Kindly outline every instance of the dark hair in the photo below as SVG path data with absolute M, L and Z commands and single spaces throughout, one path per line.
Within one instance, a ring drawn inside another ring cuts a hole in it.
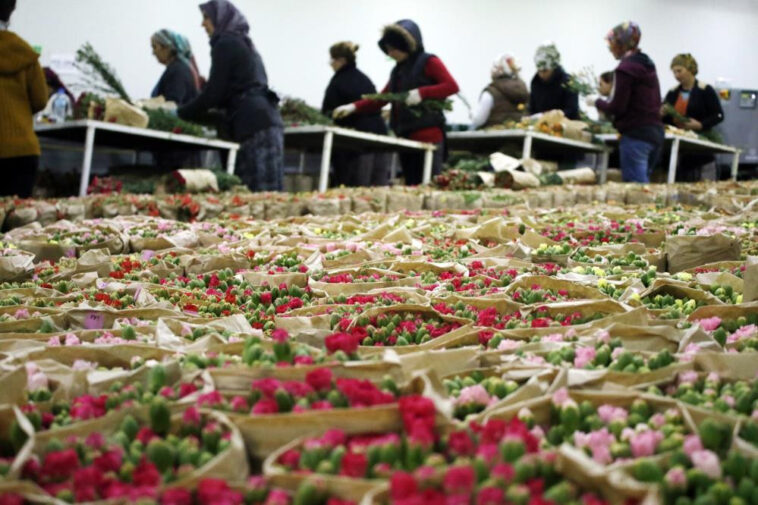
M 0 21 L 7 22 L 9 21 L 11 15 L 16 7 L 16 0 L 0 0 Z
M 330 55 L 333 59 L 344 58 L 349 63 L 355 63 L 356 57 L 356 53 L 360 46 L 350 41 L 344 41 L 333 44 L 329 49 Z
M 614 72 L 612 71 L 606 71 L 608 72 L 603 72 L 600 76 L 601 80 L 606 83 L 611 84 L 614 82 Z

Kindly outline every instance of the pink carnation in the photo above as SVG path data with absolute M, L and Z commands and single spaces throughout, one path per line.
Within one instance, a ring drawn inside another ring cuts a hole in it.
M 692 457 L 695 452 L 702 451 L 703 447 L 699 437 L 700 436 L 692 434 L 693 435 L 687 435 L 683 443 L 683 450 L 688 457 Z
M 698 373 L 694 371 L 689 371 L 685 372 L 681 372 L 678 376 L 679 384 L 694 384 L 698 379 Z
M 596 355 L 596 350 L 591 347 L 581 347 L 576 349 L 575 354 L 574 366 L 577 368 L 583 368 L 594 360 Z
M 651 456 L 655 454 L 656 449 L 659 443 L 663 440 L 664 436 L 661 432 L 652 430 L 645 430 L 631 437 L 630 444 L 631 452 L 635 458 Z
M 694 467 L 702 471 L 711 478 L 717 479 L 721 478 L 722 473 L 719 458 L 714 452 L 708 450 L 694 451 L 690 456 Z
M 491 397 L 484 387 L 477 383 L 476 385 L 465 387 L 461 390 L 459 397 L 455 401 L 455 405 L 464 405 L 473 403 L 483 405 L 487 405 L 490 401 Z
M 560 407 L 569 400 L 569 396 L 567 388 L 561 388 L 554 393 L 552 397 L 553 404 Z
M 616 421 L 620 421 L 625 422 L 628 416 L 627 412 L 624 408 L 611 406 L 612 405 L 603 405 L 598 408 L 598 415 L 603 422 L 607 424 Z
M 702 329 L 709 332 L 716 330 L 720 326 L 721 322 L 720 318 L 716 316 L 713 317 L 699 320 L 698 322 Z

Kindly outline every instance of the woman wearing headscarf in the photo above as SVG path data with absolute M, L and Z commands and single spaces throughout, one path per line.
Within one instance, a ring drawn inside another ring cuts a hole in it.
M 201 80 L 189 41 L 182 35 L 167 29 L 162 29 L 152 35 L 151 42 L 153 53 L 160 64 L 167 66 L 152 92 L 151 97 L 163 96 L 167 101 L 173 101 L 178 105 L 183 105 L 189 102 L 198 95 L 201 87 Z
M 459 91 L 458 85 L 450 74 L 440 58 L 425 51 L 420 29 L 414 21 L 405 19 L 385 27 L 378 43 L 381 50 L 396 62 L 389 81 L 381 93 L 408 93 L 404 103 L 393 102 L 390 116 L 390 126 L 397 136 L 436 145 L 432 166 L 432 173 L 436 175 L 441 171 L 445 148 L 444 143 L 445 115 L 440 111 L 428 110 L 418 106 L 426 99 L 443 100 Z M 399 156 L 406 184 L 417 185 L 422 182 L 424 154 L 420 153 L 404 153 Z M 354 113 L 369 114 L 379 111 L 388 102 L 365 99 L 338 107 L 333 114 L 335 118 L 346 117 Z
M 671 69 L 675 78 L 680 84 L 669 91 L 666 96 L 664 102 L 672 107 L 680 115 L 686 117 L 687 121 L 680 121 L 664 113 L 663 121 L 681 128 L 701 133 L 707 133 L 724 119 L 724 115 L 718 95 L 713 87 L 697 79 L 698 65 L 694 57 L 688 53 L 675 55 L 671 63 Z M 677 180 L 684 181 L 695 181 L 700 180 L 703 174 L 703 169 L 707 168 L 709 178 L 715 178 L 715 157 L 711 155 L 682 155 L 679 159 L 679 164 L 682 169 L 677 172 Z
M 537 71 L 531 82 L 530 89 L 529 110 L 531 114 L 546 112 L 552 110 L 561 110 L 568 119 L 579 119 L 578 94 L 570 90 L 566 85 L 570 78 L 561 65 L 559 53 L 554 43 L 547 42 L 539 46 L 535 54 L 534 60 Z
M 588 105 L 597 107 L 599 111 L 613 117 L 614 125 L 621 135 L 619 146 L 622 177 L 625 182 L 649 182 L 649 176 L 657 162 L 664 140 L 664 131 L 660 116 L 661 101 L 660 88 L 655 65 L 651 59 L 638 48 L 641 35 L 640 27 L 635 23 L 630 21 L 617 25 L 606 36 L 610 51 L 620 63 L 614 71 L 614 83 L 611 97 L 607 100 L 600 99 L 596 100 L 588 99 Z
M 511 54 L 503 54 L 494 61 L 490 72 L 492 81 L 482 92 L 477 109 L 472 118 L 472 129 L 500 125 L 510 120 L 519 121 L 526 113 L 526 105 L 529 100 L 529 93 L 525 83 L 519 76 L 519 68 Z
M 376 93 L 375 86 L 369 78 L 356 67 L 356 56 L 359 46 L 348 41 L 334 43 L 329 50 L 331 67 L 335 72 L 326 89 L 322 105 L 322 113 L 329 117 L 337 107 L 360 100 L 363 95 Z M 385 154 L 359 151 L 335 150 L 331 159 L 335 170 L 335 183 L 351 187 L 366 186 L 385 186 L 389 184 L 389 166 Z M 339 119 L 334 122 L 339 126 L 381 135 L 387 135 L 387 126 L 378 111 L 372 114 L 354 115 Z
M 234 141 L 241 143 L 236 163 L 236 173 L 252 191 L 280 191 L 283 187 L 283 123 L 277 107 L 278 97 L 270 90 L 263 61 L 249 36 L 249 25 L 243 14 L 227 0 L 212 0 L 199 6 L 203 15 L 202 24 L 210 38 L 211 52 L 211 69 L 207 84 L 195 99 L 178 109 L 178 115 L 183 119 L 199 121 L 206 117 L 210 109 L 222 109 L 224 114 L 224 126 Z

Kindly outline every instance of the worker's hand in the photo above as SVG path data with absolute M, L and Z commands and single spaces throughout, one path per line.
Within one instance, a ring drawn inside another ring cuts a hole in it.
M 598 98 L 595 96 L 587 96 L 585 99 L 585 104 L 589 107 L 594 107 L 596 106 L 596 102 Z
M 408 95 L 405 101 L 406 105 L 410 106 L 414 106 L 419 104 L 423 101 L 419 89 L 413 89 L 408 92 Z
M 702 123 L 694 119 L 690 118 L 683 125 L 684 129 L 688 130 L 699 131 L 703 129 L 703 127 Z
M 346 117 L 352 114 L 356 111 L 356 107 L 353 103 L 344 105 L 338 107 L 333 111 L 332 116 L 334 119 L 338 119 Z

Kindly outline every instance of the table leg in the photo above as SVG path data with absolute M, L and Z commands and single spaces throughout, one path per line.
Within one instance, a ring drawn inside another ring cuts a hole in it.
M 425 152 L 423 169 L 422 184 L 425 185 L 429 184 L 431 181 L 432 168 L 433 158 L 434 153 L 433 149 L 427 149 Z
M 671 151 L 669 163 L 668 178 L 667 183 L 672 185 L 675 181 L 676 172 L 678 160 L 678 154 L 680 142 L 680 138 L 675 138 L 673 142 L 671 147 Z
M 81 177 L 80 181 L 79 196 L 86 196 L 91 170 L 93 153 L 94 149 L 95 129 L 93 126 L 88 126 L 86 131 L 84 155 L 83 160 Z
M 531 158 L 532 144 L 532 137 L 528 132 L 524 138 L 523 148 L 522 153 L 522 159 L 526 160 L 527 159 Z
M 609 153 L 607 150 L 599 155 L 599 164 L 600 180 L 600 184 L 606 184 L 607 180 L 607 174 L 609 159 Z
M 227 174 L 233 175 L 235 171 L 237 154 L 238 154 L 238 149 L 230 149 L 227 161 Z
M 299 156 L 299 162 L 298 173 L 302 175 L 304 173 L 305 169 L 305 162 L 306 160 L 305 155 L 305 151 L 300 151 Z
M 740 150 L 736 150 L 733 156 L 731 170 L 731 177 L 733 181 L 737 180 L 739 165 Z
M 327 131 L 324 137 L 319 182 L 319 192 L 323 193 L 327 190 L 330 164 L 332 151 L 333 135 L 334 135 L 332 131 Z
M 397 176 L 398 156 L 397 152 L 393 152 L 392 155 L 391 159 L 390 172 L 390 179 L 391 183 L 395 180 Z

